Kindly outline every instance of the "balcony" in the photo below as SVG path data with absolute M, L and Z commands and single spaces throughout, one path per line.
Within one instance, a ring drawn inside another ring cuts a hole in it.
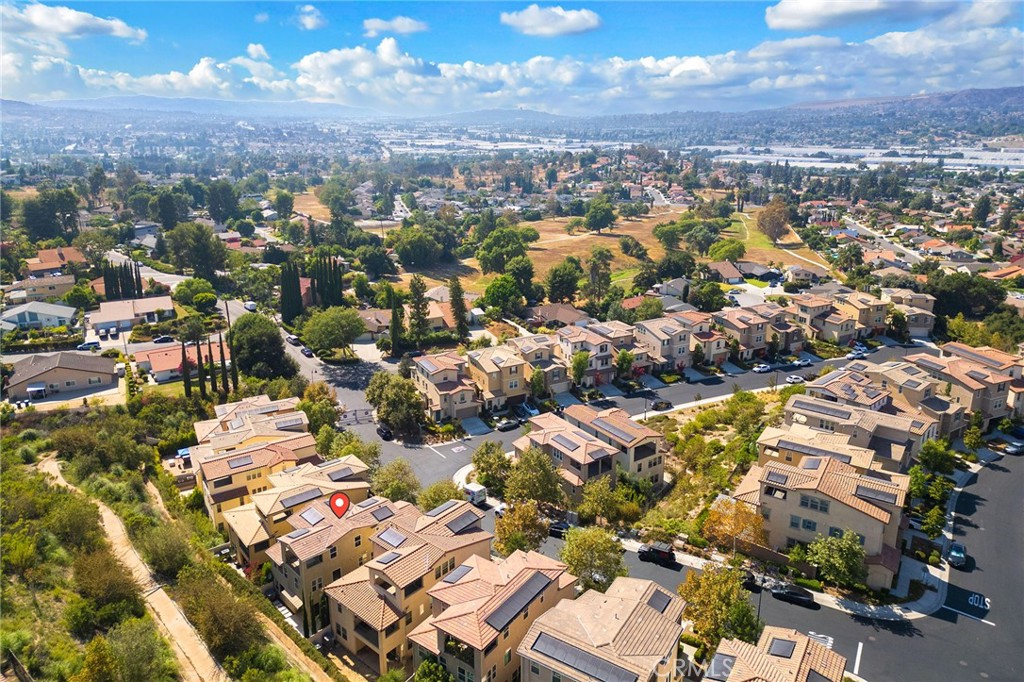
M 475 668 L 475 653 L 474 649 L 462 642 L 450 636 L 446 636 L 444 647 L 445 654 L 454 657 L 471 668 Z
M 354 628 L 355 634 L 369 644 L 375 649 L 379 649 L 379 633 L 363 621 L 359 621 Z

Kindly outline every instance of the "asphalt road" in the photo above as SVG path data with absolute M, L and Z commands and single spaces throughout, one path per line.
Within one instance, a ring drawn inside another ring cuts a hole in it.
M 896 253 L 901 255 L 911 264 L 924 260 L 919 254 L 893 242 L 883 237 L 877 232 L 846 216 L 844 219 L 848 227 L 852 227 L 859 232 L 875 239 L 879 246 L 892 250 Z

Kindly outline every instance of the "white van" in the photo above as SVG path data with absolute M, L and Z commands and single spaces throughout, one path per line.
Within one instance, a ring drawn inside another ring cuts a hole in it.
M 243 303 L 243 307 L 246 311 L 253 312 L 257 312 L 257 304 L 253 301 L 247 301 Z
M 468 483 L 464 486 L 463 491 L 468 501 L 473 505 L 480 506 L 486 504 L 488 491 L 486 487 L 477 483 Z

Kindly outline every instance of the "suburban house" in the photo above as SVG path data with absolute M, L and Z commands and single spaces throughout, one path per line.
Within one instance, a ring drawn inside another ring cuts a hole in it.
M 868 376 L 849 369 L 842 369 L 833 371 L 805 384 L 806 394 L 815 397 L 847 405 L 852 405 L 872 410 L 880 410 L 891 402 L 891 394 L 887 389 L 875 386 L 873 382 Z
M 862 474 L 871 471 L 884 471 L 884 462 L 875 458 L 873 450 L 852 444 L 850 436 L 841 433 L 827 432 L 797 423 L 779 426 L 766 426 L 757 440 L 759 456 L 758 462 L 762 467 L 771 462 L 780 461 L 798 466 L 804 457 L 833 457 L 851 466 Z
M 847 436 L 850 444 L 871 449 L 885 470 L 896 472 L 906 470 L 912 457 L 916 456 L 924 442 L 938 436 L 938 421 L 923 413 L 903 414 L 896 411 L 875 411 L 851 405 L 840 405 L 835 402 L 806 395 L 793 395 L 784 408 L 784 423 L 806 425 L 827 433 L 839 433 Z
M 698 364 L 692 357 L 696 353 L 704 360 L 699 364 L 719 366 L 727 360 L 729 356 L 728 337 L 712 327 L 712 318 L 710 314 L 697 311 L 686 311 L 678 313 L 672 313 L 668 316 L 676 319 L 688 329 L 690 337 L 690 356 L 692 364 Z
M 625 350 L 633 356 L 632 371 L 634 375 L 645 373 L 651 366 L 648 348 L 644 345 L 638 344 L 635 338 L 635 330 L 633 326 L 617 320 L 609 320 L 609 321 L 590 324 L 589 329 L 612 342 L 612 352 L 617 356 L 620 351 Z
M 522 359 L 528 363 L 527 372 L 527 380 L 531 382 L 534 373 L 539 372 L 543 373 L 545 390 L 551 395 L 567 392 L 571 386 L 568 368 L 565 361 L 556 353 L 557 343 L 551 335 L 531 335 L 507 340 L 505 345 L 514 350 Z
M 437 423 L 479 416 L 481 406 L 476 387 L 467 374 L 467 360 L 454 352 L 421 356 L 414 359 L 413 383 L 425 398 L 427 417 Z
M 71 352 L 60 352 L 48 355 L 32 355 L 13 363 L 14 372 L 7 385 L 8 397 L 12 400 L 38 400 L 56 394 L 103 390 L 116 386 L 119 379 L 113 358 Z
M 148 372 L 157 383 L 161 383 L 183 378 L 182 363 L 182 354 L 180 346 L 169 347 L 136 352 L 135 359 L 138 369 Z M 208 346 L 204 345 L 201 349 L 204 364 L 209 365 L 211 361 L 211 352 L 215 371 L 219 372 L 221 357 L 221 346 L 218 342 Z M 190 376 L 198 376 L 198 355 L 197 346 L 190 345 L 185 347 L 185 354 L 191 370 Z M 227 366 L 230 366 L 231 357 L 229 347 L 225 344 L 223 348 L 224 359 Z
M 679 277 L 659 284 L 655 284 L 652 289 L 653 292 L 662 296 L 670 296 L 685 301 L 688 297 L 691 283 L 687 278 Z
M 800 284 L 811 283 L 815 283 L 827 276 L 827 271 L 823 268 L 815 266 L 797 265 L 792 265 L 787 268 L 784 275 L 785 281 Z
M 75 275 L 52 275 L 40 277 L 29 277 L 15 283 L 8 288 L 5 293 L 6 300 L 12 304 L 40 301 L 56 298 L 61 298 L 75 286 Z
M 707 266 L 713 277 L 719 281 L 730 284 L 735 284 L 742 283 L 744 279 L 743 273 L 733 263 L 726 261 L 721 261 L 717 262 L 709 262 Z
M 627 412 L 619 408 L 610 408 L 599 411 L 585 405 L 571 405 L 563 411 L 565 421 L 619 450 L 618 461 L 622 468 L 638 478 L 647 478 L 657 487 L 663 483 L 664 473 L 663 456 L 659 453 L 662 437 L 660 433 L 631 420 Z
M 479 389 L 485 410 L 494 411 L 522 402 L 529 394 L 528 370 L 529 366 L 513 349 L 506 346 L 497 346 L 468 352 L 469 372 Z
M 1016 381 L 1021 380 L 1024 369 L 1024 358 L 989 346 L 982 346 L 974 347 L 958 342 L 949 342 L 939 347 L 943 356 L 953 356 L 965 359 L 985 366 L 991 370 L 1009 375 Z
M 881 293 L 881 299 L 886 302 L 892 304 L 894 308 L 903 312 L 907 320 L 910 336 L 915 337 L 926 337 L 930 335 L 934 327 L 935 317 L 933 310 L 936 299 L 929 294 L 915 292 L 911 289 L 893 288 L 882 288 Z
M 982 421 L 981 427 L 984 432 L 993 424 L 1012 414 L 1014 398 L 1011 388 L 1014 381 L 1012 374 L 1003 373 L 977 361 L 958 355 L 934 356 L 922 353 L 905 356 L 906 361 L 915 365 L 944 386 L 940 392 L 952 402 L 962 405 L 970 414 L 979 414 Z
M 611 382 L 615 375 L 614 357 L 612 351 L 613 346 L 610 340 L 602 336 L 591 329 L 583 327 L 571 326 L 559 329 L 556 333 L 560 355 L 569 367 L 571 372 L 571 363 L 574 354 L 583 351 L 587 352 L 589 356 L 588 365 L 583 378 L 582 385 L 589 387 L 596 386 Z
M 775 682 L 842 682 L 846 679 L 845 672 L 847 659 L 819 642 L 795 630 L 773 626 L 765 626 L 756 645 L 736 639 L 722 639 L 712 656 L 703 679 L 707 682 L 750 682 L 754 680 L 771 680 Z
M 667 316 L 659 318 L 637 322 L 635 328 L 637 342 L 647 347 L 652 367 L 661 371 L 673 371 L 683 369 L 689 363 L 690 347 L 689 330 L 679 319 Z
M 439 303 L 432 300 L 427 300 L 427 311 L 426 315 L 427 325 L 431 331 L 436 332 L 444 331 L 447 327 L 444 317 L 444 312 Z M 404 304 L 404 319 L 411 320 L 411 306 L 408 304 Z
M 739 360 L 748 360 L 765 355 L 769 338 L 768 334 L 770 327 L 769 321 L 757 314 L 743 308 L 729 308 L 712 314 L 713 319 L 725 332 L 732 339 L 738 343 Z
M 241 566 L 257 568 L 274 556 L 281 555 L 272 551 L 275 543 L 302 527 L 312 527 L 304 519 L 312 521 L 316 513 L 310 513 L 303 517 L 298 513 L 302 505 L 320 500 L 326 507 L 329 496 L 337 492 L 344 492 L 353 504 L 361 502 L 367 498 L 369 487 L 367 468 L 356 456 L 346 456 L 324 462 L 313 459 L 266 476 L 266 486 L 251 495 L 251 502 L 226 510 L 223 514 L 235 558 Z M 282 596 L 282 601 L 291 604 Z
M 534 325 L 555 328 L 569 326 L 584 326 L 590 322 L 590 316 L 566 303 L 550 303 L 526 309 L 525 313 L 527 322 Z
M 856 361 L 847 366 L 849 370 L 868 376 L 876 386 L 889 392 L 891 400 L 889 406 L 899 414 L 911 416 L 922 414 L 939 423 L 937 433 L 944 437 L 956 437 L 968 423 L 964 406 L 950 400 L 948 396 L 943 395 L 940 384 L 929 376 L 920 368 L 910 363 L 901 361 L 891 361 L 879 364 L 862 361 Z
M 606 475 L 611 476 L 614 482 L 616 474 L 615 463 L 620 451 L 617 447 L 600 441 L 596 437 L 552 413 L 545 413 L 529 419 L 531 431 L 512 443 L 516 454 L 520 455 L 532 446 L 550 457 L 562 479 L 563 487 L 570 498 L 579 499 L 584 485 L 590 480 Z
M 29 258 L 25 260 L 25 269 L 28 274 L 35 277 L 62 274 L 68 264 L 77 263 L 84 264 L 88 261 L 76 247 L 58 247 L 50 249 L 40 249 L 35 258 Z
M 769 328 L 766 336 L 768 344 L 775 342 L 780 352 L 787 353 L 796 353 L 803 349 L 805 336 L 801 327 L 790 322 L 787 313 L 787 309 L 773 302 L 763 303 L 743 308 L 753 313 L 768 321 Z
M 389 334 L 392 315 L 392 311 L 387 309 L 378 309 L 370 308 L 368 309 L 360 309 L 357 311 L 360 318 L 364 323 L 366 329 L 357 340 L 365 341 L 368 340 L 375 340 Z
M 873 589 L 891 588 L 900 564 L 900 528 L 909 478 L 900 474 L 860 473 L 852 466 L 834 457 L 803 456 L 798 465 L 779 461 L 753 466 L 736 488 L 732 497 L 756 508 L 763 517 L 769 546 L 786 550 L 795 544 L 808 545 L 820 535 L 840 536 L 848 529 L 858 534 L 865 549 L 868 574 L 865 583 Z
M 224 527 L 224 512 L 250 502 L 252 495 L 271 489 L 269 478 L 271 474 L 307 462 L 319 463 L 323 461 L 315 450 L 315 439 L 311 434 L 303 433 L 286 440 L 282 439 L 268 444 L 262 443 L 213 455 L 197 461 L 193 458 L 197 476 L 197 484 L 202 490 L 205 507 L 215 526 L 221 531 Z
M 839 294 L 834 297 L 834 307 L 839 311 L 845 313 L 854 319 L 857 338 L 861 338 L 885 333 L 887 326 L 887 318 L 888 306 L 886 302 L 870 294 L 863 292 L 856 292 L 849 294 Z
M 114 330 L 124 331 L 132 329 L 135 325 L 143 323 L 154 323 L 175 317 L 174 305 L 170 296 L 156 296 L 146 298 L 104 302 L 100 304 L 99 311 L 91 313 L 89 322 L 90 326 L 98 332 Z
M 516 551 L 500 562 L 475 555 L 449 573 L 442 581 L 428 590 L 432 614 L 408 635 L 416 650 L 416 664 L 428 660 L 440 663 L 455 679 L 464 682 L 519 682 L 521 675 L 519 645 L 535 621 L 562 601 L 574 599 L 577 578 L 569 573 L 565 564 L 536 552 Z
M 382 520 L 375 534 L 369 538 L 373 551 L 373 558 L 326 587 L 331 624 L 337 641 L 342 648 L 368 665 L 379 674 L 391 668 L 404 668 L 413 655 L 407 636 L 430 616 L 430 598 L 427 592 L 473 555 L 490 557 L 492 534 L 481 529 L 481 520 L 484 513 L 465 501 L 451 500 L 423 514 L 410 503 L 396 502 L 394 515 Z
M 515 682 L 590 682 L 598 679 L 607 682 L 646 682 L 675 679 L 680 636 L 685 602 L 677 595 L 648 580 L 618 576 L 604 594 L 591 589 L 574 600 L 562 600 L 535 620 L 517 648 L 522 661 L 520 678 Z
M 449 287 L 444 284 L 428 289 L 425 293 L 425 298 L 441 303 L 449 303 L 451 300 L 451 295 Z M 481 298 L 481 294 L 470 292 L 464 292 L 464 298 L 467 310 L 473 307 L 472 303 Z
M 831 299 L 816 294 L 799 294 L 792 297 L 787 312 L 791 321 L 803 326 L 808 337 L 830 341 L 844 346 L 857 337 L 857 321 L 847 313 L 835 310 Z
M 5 332 L 17 329 L 26 330 L 59 327 L 73 327 L 75 320 L 76 309 L 65 305 L 35 301 L 7 308 L 0 315 L 0 326 Z
M 214 406 L 216 418 L 197 422 L 193 426 L 199 444 L 190 448 L 194 461 L 223 452 L 228 452 L 254 444 L 271 442 L 304 434 L 308 429 L 308 417 L 298 406 L 300 399 L 296 397 L 272 400 L 265 394 L 238 401 Z

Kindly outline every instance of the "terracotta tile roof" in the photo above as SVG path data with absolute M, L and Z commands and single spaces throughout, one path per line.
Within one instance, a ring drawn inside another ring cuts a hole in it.
M 639 329 L 644 331 L 650 335 L 660 339 L 670 340 L 689 331 L 678 319 L 668 316 L 660 318 L 637 322 L 635 326 Z
M 421 356 L 413 359 L 417 366 L 425 371 L 430 375 L 446 370 L 458 372 L 464 370 L 468 360 L 454 352 L 451 352 Z
M 806 384 L 806 389 L 809 394 L 816 395 L 820 393 L 833 398 L 842 403 L 851 403 L 866 407 L 870 407 L 877 404 L 881 401 L 887 401 L 891 396 L 891 392 L 876 385 L 866 376 L 858 372 L 847 370 L 835 370 Z
M 200 445 L 218 434 L 234 432 L 250 431 L 258 424 L 272 425 L 280 420 L 283 415 L 302 419 L 308 424 L 305 413 L 298 409 L 299 398 L 295 397 L 272 401 L 265 394 L 241 401 L 215 406 L 216 418 L 195 423 L 193 427 Z
M 102 302 L 98 311 L 90 314 L 90 325 L 94 326 L 98 323 L 133 320 L 158 311 L 174 311 L 174 305 L 170 296 L 155 296 L 150 297 L 109 302 Z
M 617 453 L 616 448 L 600 441 L 551 412 L 530 419 L 532 431 L 518 439 L 514 444 L 517 450 L 524 450 L 531 446 L 553 449 L 582 464 L 586 464 L 603 458 L 614 457 Z
M 74 247 L 60 247 L 51 249 L 43 249 L 39 250 L 36 257 L 40 263 L 52 265 L 62 265 L 66 263 L 84 263 L 88 261 L 78 248 Z
M 273 443 L 268 445 L 258 445 L 253 447 L 221 454 L 198 464 L 205 481 L 212 481 L 228 475 L 237 474 L 273 466 L 287 462 L 298 464 L 305 462 L 321 461 L 319 455 L 302 457 L 291 447 L 281 443 Z M 308 434 L 303 434 L 308 438 L 313 438 Z
M 151 372 L 159 372 L 181 369 L 181 347 L 176 345 L 172 347 L 135 352 L 135 362 L 149 364 Z M 202 348 L 204 363 L 208 363 L 211 349 L 214 363 L 219 365 L 221 357 L 220 343 L 215 342 L 210 346 L 203 344 Z M 197 348 L 191 345 L 186 347 L 186 355 L 191 364 L 195 366 L 198 362 Z M 224 348 L 224 357 L 229 363 L 231 358 L 230 350 L 225 343 Z
M 627 446 L 632 446 L 648 438 L 660 438 L 661 434 L 650 428 L 634 422 L 624 410 L 617 408 L 609 408 L 599 411 L 585 405 L 570 405 L 563 411 L 569 418 L 608 437 L 614 442 Z
M 905 360 L 929 372 L 934 372 L 943 376 L 951 377 L 972 390 L 980 390 L 1003 383 L 1009 383 L 1013 380 L 1012 376 L 994 371 L 992 368 L 956 355 L 938 357 L 923 353 L 906 356 Z
M 510 348 L 503 346 L 497 346 L 468 352 L 468 356 L 471 362 L 488 374 L 497 372 L 506 367 L 521 367 L 528 364 Z
M 396 606 L 379 594 L 371 583 L 369 566 L 364 565 L 345 575 L 325 588 L 327 595 L 344 606 L 378 632 L 397 622 L 403 615 Z
M 706 679 L 725 682 L 823 682 L 842 682 L 847 659 L 795 630 L 766 625 L 756 646 L 734 639 L 724 639 L 719 644 L 715 657 L 723 656 L 732 657 L 733 663 L 718 674 L 713 664 Z M 783 646 L 772 653 L 773 642 Z M 812 671 L 818 675 L 811 678 Z
M 1007 371 L 1024 363 L 1021 357 L 989 346 L 972 347 L 958 342 L 949 342 L 939 347 L 946 354 L 951 354 L 976 363 L 984 365 L 994 370 Z

